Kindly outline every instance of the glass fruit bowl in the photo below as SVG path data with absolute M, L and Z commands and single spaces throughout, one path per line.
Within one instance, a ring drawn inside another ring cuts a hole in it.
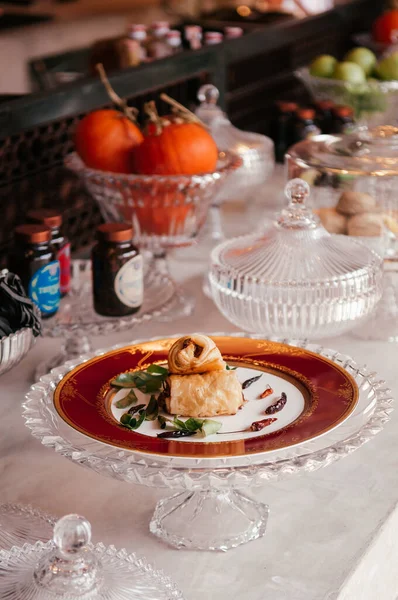
M 163 252 L 166 248 L 190 245 L 205 221 L 210 204 L 229 174 L 241 165 L 241 158 L 228 151 L 219 153 L 219 161 L 215 172 L 199 175 L 171 175 L 167 176 L 155 175 L 117 174 L 87 168 L 76 153 L 72 153 L 65 158 L 65 165 L 81 177 L 90 193 L 98 203 L 105 221 L 122 221 L 131 222 L 133 226 L 135 243 L 155 253 Z
M 329 234 L 316 217 L 305 205 L 304 201 L 309 194 L 309 185 L 301 179 L 294 179 L 287 184 L 285 191 L 290 203 L 280 214 L 276 223 L 271 224 L 260 237 L 254 235 L 233 239 L 223 243 L 213 250 L 209 277 L 213 299 L 224 316 L 241 329 L 273 336 L 294 336 L 300 338 L 319 338 L 341 334 L 353 328 L 372 312 L 381 296 L 382 286 L 382 258 L 364 245 L 347 236 L 337 236 Z
M 312 76 L 307 67 L 296 71 L 296 73 L 316 101 L 325 100 L 330 100 L 337 104 L 350 106 L 354 111 L 356 120 L 359 125 L 371 127 L 388 124 L 393 125 L 398 122 L 398 81 L 380 81 L 372 78 L 361 85 L 333 79 Z

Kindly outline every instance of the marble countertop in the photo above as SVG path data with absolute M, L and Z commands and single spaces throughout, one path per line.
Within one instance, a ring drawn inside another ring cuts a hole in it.
M 0 490 L 2 502 L 32 504 L 58 516 L 73 512 L 83 514 L 91 521 L 95 539 L 142 554 L 172 577 L 184 593 L 187 600 L 330 600 L 396 600 L 398 592 L 397 560 L 398 510 L 398 411 L 394 412 L 384 431 L 359 450 L 329 467 L 310 474 L 289 479 L 246 492 L 271 506 L 267 535 L 263 538 L 225 553 L 178 551 L 163 544 L 149 533 L 148 524 L 157 501 L 167 494 L 167 490 L 159 490 L 118 482 L 82 468 L 43 446 L 31 436 L 21 416 L 21 403 L 32 382 L 33 371 L 41 360 L 50 358 L 59 348 L 59 340 L 41 339 L 21 364 L 1 378 Z M 102 347 L 139 338 L 198 330 L 206 332 L 236 330 L 218 312 L 213 303 L 201 293 L 202 275 L 207 261 L 192 250 L 175 253 L 173 264 L 176 272 L 198 299 L 194 317 L 169 323 L 147 323 L 131 331 L 93 340 L 94 347 Z M 350 355 L 359 363 L 366 364 L 388 383 L 397 398 L 398 394 L 397 365 L 398 351 L 396 346 L 381 342 L 362 342 L 351 336 L 325 340 L 325 345 Z

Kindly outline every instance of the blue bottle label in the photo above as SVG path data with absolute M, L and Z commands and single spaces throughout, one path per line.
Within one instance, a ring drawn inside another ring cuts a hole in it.
M 58 310 L 60 302 L 60 267 L 58 261 L 54 261 L 37 270 L 29 282 L 29 296 L 35 303 L 43 314 L 52 314 Z

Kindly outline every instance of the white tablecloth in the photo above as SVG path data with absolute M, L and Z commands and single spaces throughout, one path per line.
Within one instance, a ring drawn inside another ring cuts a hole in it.
M 355 453 L 327 468 L 310 475 L 296 477 L 246 492 L 271 505 L 268 531 L 265 537 L 224 554 L 175 550 L 161 543 L 148 532 L 148 524 L 156 502 L 167 494 L 167 490 L 159 490 L 118 482 L 82 468 L 43 446 L 31 436 L 21 417 L 21 403 L 30 385 L 34 367 L 42 360 L 51 357 L 60 345 L 57 340 L 41 339 L 21 364 L 1 378 L 0 490 L 3 502 L 29 503 L 60 516 L 72 512 L 82 513 L 92 522 L 95 539 L 143 554 L 158 567 L 164 569 L 176 581 L 188 600 L 365 600 L 395 600 L 398 593 L 398 545 L 396 541 L 398 534 L 398 413 L 393 413 L 392 420 L 381 434 Z M 197 296 L 197 308 L 193 317 L 169 323 L 148 323 L 131 332 L 94 340 L 96 348 L 144 337 L 199 330 L 206 332 L 236 330 L 218 312 L 212 302 L 200 293 L 204 260 L 193 261 L 186 258 L 187 252 L 180 250 L 175 260 L 176 272 Z M 360 363 L 367 364 L 386 380 L 397 396 L 397 347 L 388 343 L 359 341 L 350 336 L 325 341 L 325 345 L 351 355 Z

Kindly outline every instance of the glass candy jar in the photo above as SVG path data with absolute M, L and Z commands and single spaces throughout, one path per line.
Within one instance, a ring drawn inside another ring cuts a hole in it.
M 299 176 L 310 184 L 312 205 L 329 233 L 337 233 L 364 238 L 385 238 L 385 233 L 395 235 L 398 231 L 398 128 L 390 126 L 383 126 L 370 130 L 360 130 L 351 134 L 338 136 L 328 135 L 321 135 L 294 145 L 286 155 L 287 173 L 288 180 Z
M 219 96 L 219 91 L 214 85 L 206 84 L 199 89 L 198 96 L 200 104 L 196 111 L 196 115 L 209 129 L 219 148 L 226 149 L 235 153 L 242 159 L 243 163 L 241 167 L 229 177 L 227 183 L 215 198 L 209 214 L 210 227 L 211 231 L 209 235 L 216 242 L 220 241 L 223 237 L 219 208 L 220 204 L 225 201 L 236 201 L 245 202 L 256 197 L 267 179 L 273 172 L 275 162 L 274 145 L 272 140 L 264 135 L 240 130 L 234 127 L 226 115 L 217 104 Z
M 223 315 L 242 330 L 273 336 L 303 338 L 319 338 L 341 334 L 353 328 L 373 311 L 381 296 L 382 282 L 382 260 L 380 256 L 353 238 L 329 234 L 305 203 L 309 193 L 309 186 L 304 180 L 294 179 L 288 183 L 285 191 L 290 204 L 279 215 L 276 222 L 270 225 L 259 238 L 254 235 L 237 238 L 224 242 L 213 250 L 209 277 L 213 299 Z
M 21 547 L 13 546 L 10 551 L 0 552 L 0 598 L 25 600 L 124 600 L 136 598 L 142 600 L 183 600 L 183 596 L 177 589 L 174 584 L 163 572 L 154 570 L 144 559 L 128 553 L 125 549 L 118 550 L 113 546 L 106 547 L 101 543 L 91 544 L 91 524 L 83 517 L 71 514 L 64 517 L 55 524 L 52 541 L 45 543 L 38 541 L 33 545 L 26 543 Z
M 324 135 L 295 145 L 288 151 L 287 160 L 287 178 L 299 177 L 306 180 L 311 186 L 311 195 L 313 206 L 327 229 L 332 233 L 340 233 L 355 237 L 380 253 L 385 258 L 384 267 L 383 298 L 376 310 L 368 321 L 355 332 L 363 338 L 398 342 L 398 247 L 396 243 L 398 231 L 398 127 L 382 126 L 369 130 L 360 130 L 349 135 L 335 136 Z

